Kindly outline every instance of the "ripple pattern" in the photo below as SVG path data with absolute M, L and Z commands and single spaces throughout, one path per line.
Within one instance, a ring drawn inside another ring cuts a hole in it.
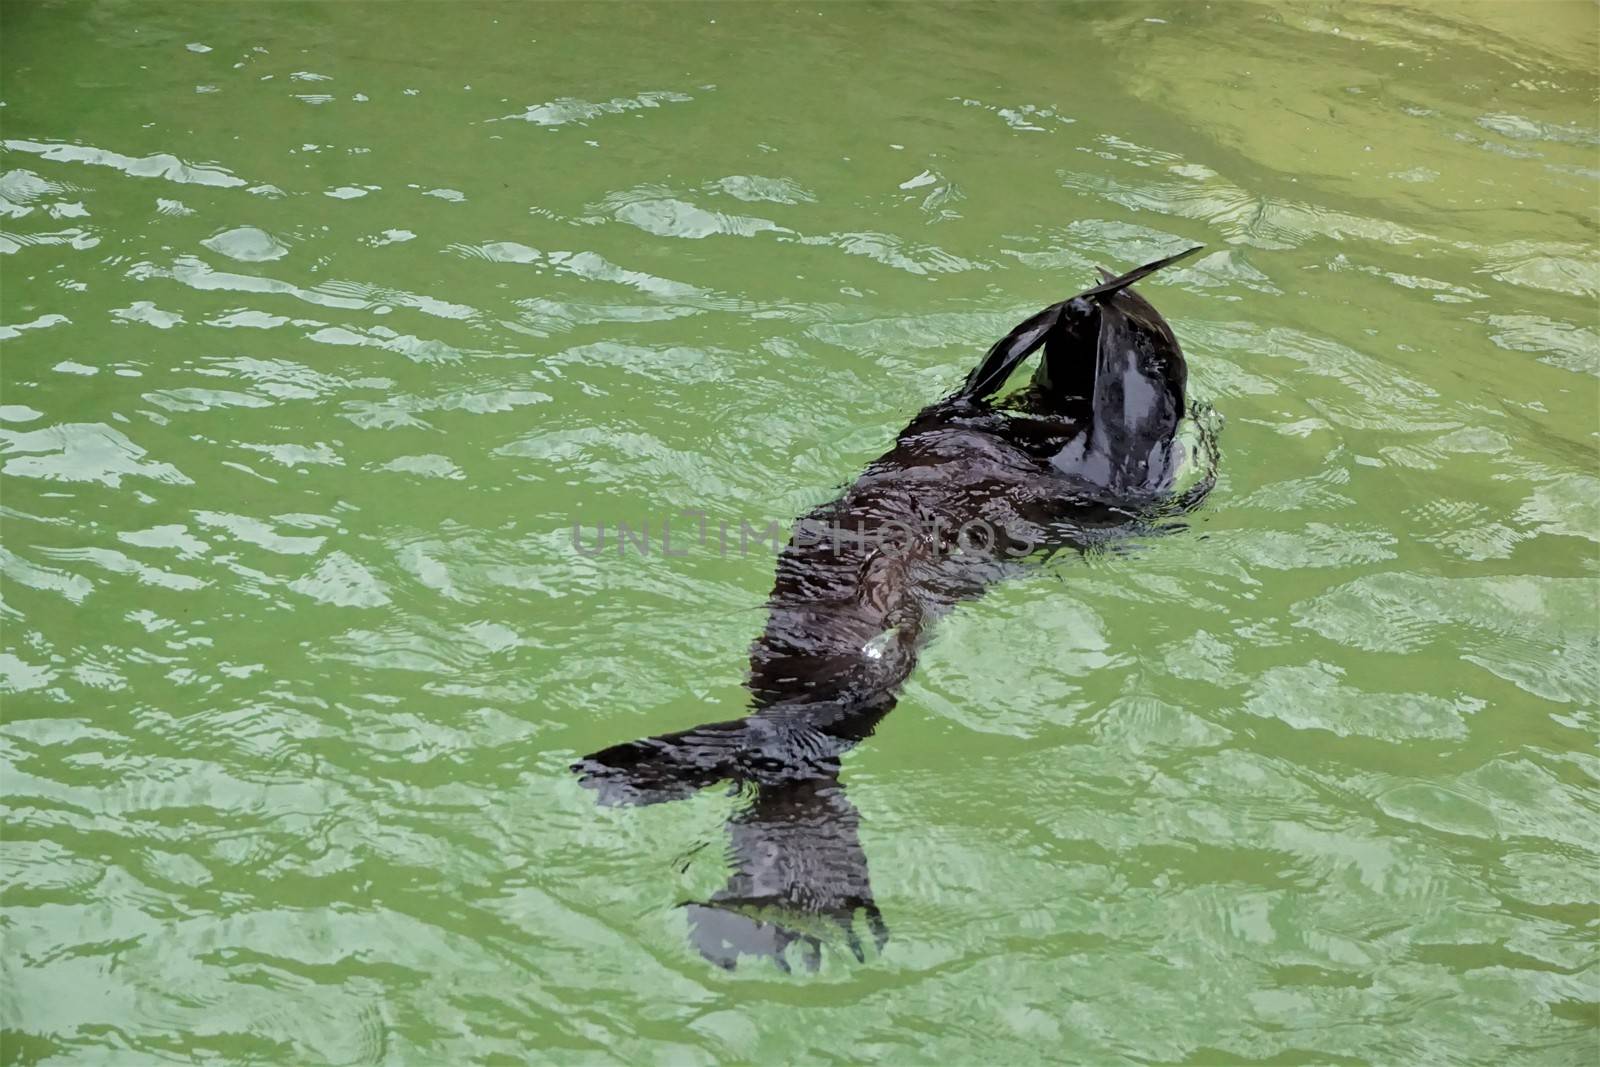
M 1589 1063 L 1595 1050 L 1600 893 L 1600 478 L 1596 478 L 1596 29 L 1584 5 L 1282 7 L 1172 4 L 1075 8 L 1069 33 L 1019 6 L 463 5 L 36 6 L 7 13 L 0 177 L 0 576 L 0 782 L 6 1056 L 25 1063 L 860 1062 Z M 1151 282 L 1190 359 L 1192 393 L 1224 416 L 1222 480 L 1187 534 L 1050 564 L 947 619 L 896 711 L 844 767 L 891 941 L 864 965 L 834 952 L 815 976 L 709 969 L 684 943 L 681 901 L 704 898 L 726 879 L 721 830 L 738 796 L 600 811 L 565 770 L 575 753 L 735 714 L 773 558 L 755 535 L 824 501 L 1007 326 L 1093 275 L 1199 242 L 1207 254 Z

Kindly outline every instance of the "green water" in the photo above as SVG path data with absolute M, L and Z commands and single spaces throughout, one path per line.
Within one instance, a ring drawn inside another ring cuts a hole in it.
M 24 3 L 0 10 L 3 531 L 4 1060 L 9 1063 L 1033 1063 L 1592 1063 L 1600 1047 L 1597 621 L 1600 129 L 1594 5 L 696 6 Z M 692 951 L 680 907 L 723 884 L 724 821 L 740 801 L 719 790 L 651 809 L 600 809 L 565 769 L 575 754 L 737 713 L 773 564 L 761 551 L 580 555 L 570 529 L 699 509 L 710 521 L 782 522 L 829 498 L 1013 321 L 1093 279 L 1193 242 L 1205 257 L 1145 285 L 1188 351 L 1192 393 L 1225 416 L 1220 484 L 1192 530 L 1126 554 L 1054 562 L 946 619 L 894 714 L 844 764 L 890 941 L 863 965 L 830 945 L 815 976 L 753 961 L 725 973 Z

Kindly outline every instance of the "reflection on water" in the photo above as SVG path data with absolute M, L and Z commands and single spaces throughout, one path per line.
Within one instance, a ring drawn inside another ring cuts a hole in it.
M 946 7 L 163 5 L 87 2 L 8 6 L 0 39 L 0 572 L 7 1048 L 23 1059 L 422 1062 L 528 1057 L 671 1061 L 910 1060 L 1230 1061 L 1571 1061 L 1593 1047 L 1597 548 L 1595 24 L 1587 5 L 1141 5 Z M 1192 530 L 1001 583 L 942 618 L 875 741 L 850 753 L 839 774 L 806 792 L 598 810 L 567 765 L 611 743 L 740 716 L 745 655 L 774 566 L 767 555 L 575 553 L 571 525 L 678 514 L 787 523 L 830 500 L 996 337 L 1085 278 L 1196 243 L 1207 251 L 1142 286 L 1185 343 L 1192 396 L 1227 412 L 1226 464 Z M 721 851 L 767 848 L 755 804 L 851 826 L 893 938 L 868 966 L 824 951 L 816 974 L 710 967 L 684 940 L 725 937 L 717 895 L 752 896 Z

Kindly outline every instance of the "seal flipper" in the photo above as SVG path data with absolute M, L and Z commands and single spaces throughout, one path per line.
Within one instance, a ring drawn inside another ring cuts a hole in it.
M 717 781 L 737 776 L 739 762 L 749 734 L 749 718 L 706 724 L 687 730 L 614 745 L 581 758 L 570 768 L 579 775 L 581 784 L 596 791 L 602 805 L 645 805 L 686 798 Z
M 1057 323 L 1065 306 L 1064 302 L 1047 308 L 1018 325 L 1004 338 L 993 346 L 973 370 L 955 395 L 964 398 L 982 399 L 998 391 L 1015 368 L 1043 343 L 1046 336 Z
M 1063 327 L 1077 325 L 1079 320 L 1086 326 L 1103 299 L 1114 295 L 1153 273 L 1200 251 L 1205 246 L 1195 246 L 1182 252 L 1141 266 L 1120 276 L 1110 277 L 1103 271 L 1101 284 L 1046 308 L 1020 323 L 989 350 L 953 396 L 968 399 L 984 399 L 998 391 L 1015 368 L 1043 344 L 1048 336 L 1060 334 Z M 1089 332 L 1086 337 L 1093 340 L 1095 333 Z
M 1100 272 L 1105 280 L 1100 284 L 1078 295 L 1083 298 L 1090 298 L 1113 294 L 1122 290 L 1155 272 L 1189 257 L 1202 250 L 1205 246 L 1195 246 L 1165 258 L 1141 266 L 1119 276 L 1112 277 L 1101 267 Z
M 890 934 L 873 897 L 866 856 L 859 839 L 860 816 L 839 780 L 837 762 L 819 765 L 817 775 L 757 787 L 748 807 L 729 820 L 731 870 L 726 885 L 708 900 L 687 902 L 691 941 L 708 960 L 732 970 L 741 955 L 765 957 L 789 971 L 784 950 L 799 943 L 799 958 L 807 970 L 817 971 L 824 945 L 840 944 L 858 961 L 865 961 L 865 950 L 855 925 L 862 918 L 881 954 Z

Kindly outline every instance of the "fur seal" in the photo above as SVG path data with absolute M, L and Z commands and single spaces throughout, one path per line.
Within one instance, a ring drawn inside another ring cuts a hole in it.
M 786 949 L 798 941 L 807 967 L 816 968 L 823 938 L 842 937 L 857 959 L 865 958 L 855 924 L 860 916 L 881 950 L 889 934 L 872 896 L 856 813 L 839 780 L 841 754 L 872 733 L 894 702 L 936 620 L 1003 577 L 1021 572 L 1034 550 L 1087 549 L 1110 540 L 1159 529 L 1159 520 L 1199 507 L 1215 482 L 1215 454 L 1207 437 L 1207 473 L 1189 490 L 1172 491 L 1184 450 L 1175 435 L 1186 410 L 1186 363 L 1169 325 L 1130 285 L 1200 250 L 1192 248 L 1096 285 L 1028 317 L 991 348 L 956 391 L 922 409 L 840 497 L 803 517 L 778 557 L 765 628 L 752 645 L 748 684 L 752 712 L 741 718 L 620 744 L 583 757 L 571 766 L 603 804 L 644 804 L 679 799 L 724 779 L 749 792 L 749 805 L 729 820 L 731 876 L 709 901 L 688 903 L 691 939 L 707 959 L 732 969 L 741 955 L 766 956 L 787 970 Z M 1001 406 L 992 399 L 1019 365 L 1042 346 L 1045 352 L 1031 383 Z

